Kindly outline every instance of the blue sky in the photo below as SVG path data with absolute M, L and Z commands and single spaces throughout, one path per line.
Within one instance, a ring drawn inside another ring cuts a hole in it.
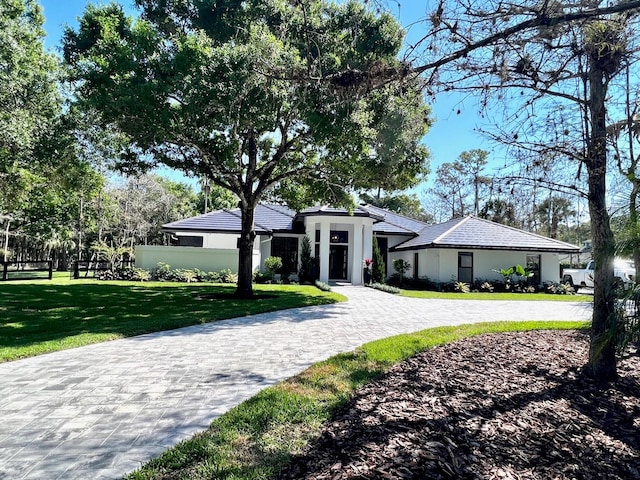
M 433 115 L 436 121 L 424 139 L 424 143 L 428 146 L 432 153 L 431 162 L 432 173 L 429 178 L 434 178 L 437 167 L 443 163 L 455 160 L 463 151 L 481 148 L 492 152 L 493 146 L 479 134 L 473 131 L 475 127 L 480 126 L 482 122 L 473 99 L 464 99 L 456 93 L 445 93 L 438 96 L 432 105 Z M 45 16 L 45 29 L 48 35 L 45 41 L 46 47 L 59 52 L 61 38 L 65 25 L 77 26 L 76 18 L 81 16 L 87 3 L 109 3 L 105 2 L 82 0 L 40 0 Z M 403 3 L 398 12 L 391 12 L 398 15 L 403 26 L 412 25 L 409 31 L 409 39 L 420 34 L 420 24 L 416 22 L 425 15 L 425 3 L 418 0 L 411 0 Z M 499 150 L 495 155 L 490 155 L 496 164 L 502 164 L 503 160 L 495 157 L 503 155 Z M 132 10 L 133 1 L 121 0 L 119 3 Z M 421 197 L 425 184 L 413 190 Z M 172 175 L 177 180 L 186 180 L 181 175 Z M 457 114 L 458 109 L 462 110 L 462 114 Z

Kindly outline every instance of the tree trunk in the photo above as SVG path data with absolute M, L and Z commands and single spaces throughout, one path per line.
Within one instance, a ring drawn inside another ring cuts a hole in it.
M 252 280 L 253 274 L 252 261 L 254 241 L 256 236 L 254 228 L 254 223 L 255 205 L 245 201 L 240 201 L 241 219 L 241 233 L 238 242 L 239 257 L 238 262 L 238 282 L 235 296 L 242 298 L 249 298 L 253 297 Z
M 8 259 L 9 245 L 9 232 L 11 220 L 7 218 L 6 231 L 5 229 L 4 242 L 4 252 L 3 261 L 6 263 Z
M 640 241 L 638 228 L 639 228 L 638 222 L 637 201 L 638 194 L 640 189 L 640 185 L 638 181 L 634 180 L 632 183 L 632 190 L 629 198 L 629 218 L 628 227 L 630 231 L 630 239 L 633 251 L 633 257 L 635 268 L 635 272 L 634 283 L 637 283 L 640 276 Z
M 590 95 L 589 104 L 591 123 L 591 134 L 587 146 L 588 196 L 591 221 L 593 256 L 595 262 L 594 279 L 594 303 L 589 358 L 585 369 L 587 374 L 598 380 L 611 382 L 617 378 L 614 331 L 617 323 L 615 308 L 616 300 L 613 267 L 615 252 L 615 243 L 606 208 L 606 111 L 605 107 L 606 87 L 603 71 L 591 65 L 589 76 Z

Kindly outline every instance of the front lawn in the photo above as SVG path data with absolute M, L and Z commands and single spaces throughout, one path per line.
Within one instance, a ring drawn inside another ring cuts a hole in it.
M 199 295 L 233 293 L 236 286 L 217 284 L 102 282 L 94 280 L 72 280 L 55 277 L 53 281 L 17 281 L 0 283 L 0 362 L 126 337 L 264 312 L 344 301 L 344 296 L 331 292 L 323 292 L 313 286 L 283 285 L 254 285 L 255 294 L 267 294 L 275 297 L 255 300 L 225 299 L 198 299 Z
M 454 299 L 508 301 L 553 301 L 576 302 L 593 302 L 593 296 L 580 294 L 578 295 L 565 295 L 541 293 L 519 293 L 497 292 L 490 293 L 488 292 L 471 292 L 467 293 L 457 292 L 444 292 L 417 290 L 406 290 L 402 289 L 400 295 L 408 297 L 430 299 Z

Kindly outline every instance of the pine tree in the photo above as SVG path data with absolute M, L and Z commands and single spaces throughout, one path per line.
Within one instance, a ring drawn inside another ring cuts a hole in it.
M 380 250 L 376 236 L 373 236 L 373 240 L 372 244 L 373 254 L 372 279 L 374 283 L 383 283 L 386 277 L 385 266 L 383 257 Z
M 298 273 L 299 281 L 301 284 L 313 282 L 313 259 L 311 255 L 311 244 L 310 239 L 306 234 L 302 241 L 301 250 L 300 261 L 300 265 Z

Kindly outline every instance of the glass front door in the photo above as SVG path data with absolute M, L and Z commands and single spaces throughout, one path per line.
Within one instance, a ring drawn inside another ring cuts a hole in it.
M 341 245 L 330 245 L 329 266 L 329 278 L 335 280 L 347 280 L 348 253 L 348 247 Z

